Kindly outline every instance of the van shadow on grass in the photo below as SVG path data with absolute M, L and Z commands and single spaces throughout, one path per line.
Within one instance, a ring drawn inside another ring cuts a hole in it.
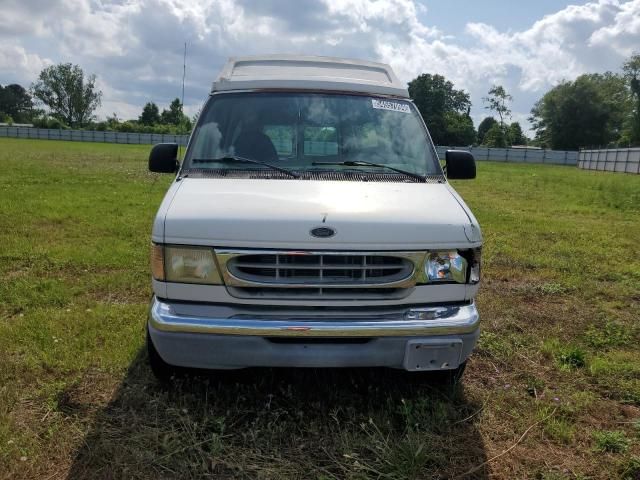
M 465 398 L 464 386 L 453 388 L 419 381 L 405 372 L 386 369 L 255 369 L 226 372 L 220 375 L 202 375 L 195 371 L 180 375 L 169 388 L 156 383 L 146 363 L 146 351 L 140 350 L 112 400 L 97 416 L 73 462 L 68 479 L 155 478 L 305 478 L 326 479 L 359 478 L 453 478 L 483 463 L 486 459 L 482 440 L 473 423 L 481 406 Z M 483 468 L 463 478 L 488 478 Z

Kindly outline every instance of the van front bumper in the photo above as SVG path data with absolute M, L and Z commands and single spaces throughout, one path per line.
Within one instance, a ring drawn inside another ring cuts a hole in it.
M 471 353 L 479 335 L 479 315 L 475 304 L 369 309 L 365 307 L 340 311 L 256 309 L 243 310 L 233 306 L 170 302 L 154 298 L 151 303 L 148 326 L 151 341 L 163 360 L 171 365 L 197 368 L 226 369 L 263 366 L 270 367 L 349 367 L 380 366 L 413 370 L 436 370 L 457 368 Z

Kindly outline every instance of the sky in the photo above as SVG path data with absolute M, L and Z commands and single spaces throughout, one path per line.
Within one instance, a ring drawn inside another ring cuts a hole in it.
M 69 61 L 96 75 L 104 97 L 97 116 L 103 118 L 114 113 L 122 119 L 137 118 L 145 102 L 154 101 L 163 109 L 181 93 L 183 50 L 187 41 L 187 63 L 184 110 L 191 115 L 200 110 L 212 83 L 228 57 L 272 53 L 291 53 L 368 59 L 390 64 L 400 79 L 407 82 L 422 73 L 439 73 L 470 94 L 473 105 L 471 113 L 476 125 L 488 114 L 482 99 L 494 83 L 503 85 L 513 97 L 512 118 L 529 128 L 527 118 L 534 103 L 552 86 L 588 72 L 619 71 L 624 60 L 640 49 L 640 0 L 601 0 L 583 1 L 543 0 L 34 0 L 0 0 L 0 83 L 30 86 L 44 66 Z

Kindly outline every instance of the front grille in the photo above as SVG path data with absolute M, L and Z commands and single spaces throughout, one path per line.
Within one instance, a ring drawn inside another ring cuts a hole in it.
M 227 263 L 228 270 L 235 277 L 246 281 L 282 285 L 282 286 L 294 284 L 333 286 L 363 284 L 361 285 L 382 284 L 396 282 L 410 276 L 413 270 L 413 265 L 409 260 L 397 257 L 387 256 L 312 254 L 285 254 L 275 253 L 238 256 Z
M 297 252 L 246 251 L 248 252 L 218 253 L 218 257 L 225 266 L 225 282 L 230 293 L 240 298 L 335 299 L 360 299 L 399 298 L 409 294 L 409 287 L 413 287 L 414 263 L 410 255 L 377 253 Z

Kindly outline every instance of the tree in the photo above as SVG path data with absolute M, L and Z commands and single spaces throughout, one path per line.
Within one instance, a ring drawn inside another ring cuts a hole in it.
M 151 126 L 160 123 L 160 115 L 158 106 L 153 102 L 148 102 L 144 107 L 142 112 L 137 121 L 143 125 Z
M 587 146 L 604 146 L 617 143 L 621 137 L 623 126 L 631 107 L 629 91 L 622 76 L 608 72 L 604 74 L 591 74 L 581 75 L 572 82 L 564 82 L 549 90 L 533 107 L 530 120 L 536 133 L 536 140 L 541 144 L 557 149 L 576 149 Z
M 507 93 L 503 87 L 495 84 L 488 92 L 489 97 L 484 97 L 483 101 L 488 104 L 485 108 L 496 112 L 500 119 L 500 123 L 501 127 L 504 127 L 504 122 L 505 118 L 510 118 L 511 112 L 507 104 L 508 102 L 512 101 L 513 97 Z
M 466 145 L 470 144 L 471 132 L 469 125 L 473 128 L 473 123 L 469 115 L 471 104 L 469 94 L 461 90 L 456 90 L 452 82 L 448 81 L 441 75 L 422 74 L 408 84 L 409 93 L 425 122 L 435 143 L 440 145 L 451 144 Z M 475 139 L 475 130 L 472 135 Z
M 21 122 L 25 122 L 30 120 L 33 113 L 33 104 L 32 99 L 27 90 L 20 85 L 16 84 L 11 84 L 4 87 L 0 86 L 0 114 L 7 115 L 11 117 L 14 121 Z
M 478 144 L 484 145 L 485 137 L 487 133 L 491 128 L 494 125 L 498 123 L 493 117 L 486 117 L 479 125 L 478 129 L 477 138 Z
M 476 141 L 477 135 L 471 118 L 467 113 L 463 114 L 456 112 L 447 112 L 444 117 L 447 128 L 442 145 L 459 146 L 466 146 L 474 144 Z
M 623 70 L 625 78 L 628 82 L 631 93 L 634 103 L 628 136 L 629 138 L 629 143 L 636 145 L 640 145 L 640 54 L 635 53 L 623 66 Z
M 171 103 L 168 110 L 164 109 L 163 110 L 160 117 L 160 123 L 167 125 L 172 125 L 176 127 L 176 133 L 188 133 L 192 127 L 191 119 L 183 113 L 183 105 L 177 97 Z
M 504 148 L 508 146 L 509 141 L 505 128 L 497 122 L 492 125 L 488 132 L 486 134 L 484 140 L 484 145 L 488 147 L 497 148 Z
M 163 109 L 161 116 L 161 120 L 163 124 L 167 124 L 178 125 L 184 120 L 183 107 L 180 101 L 180 99 L 176 98 L 170 103 L 169 110 Z
M 509 125 L 507 133 L 510 145 L 527 145 L 527 139 L 523 132 L 521 127 L 518 122 L 514 122 Z
M 93 113 L 101 104 L 102 92 L 96 89 L 96 75 L 90 75 L 85 78 L 84 72 L 79 66 L 67 63 L 47 67 L 42 70 L 37 80 L 32 87 L 33 96 L 50 109 L 53 115 L 71 126 L 82 126 L 93 118 Z

